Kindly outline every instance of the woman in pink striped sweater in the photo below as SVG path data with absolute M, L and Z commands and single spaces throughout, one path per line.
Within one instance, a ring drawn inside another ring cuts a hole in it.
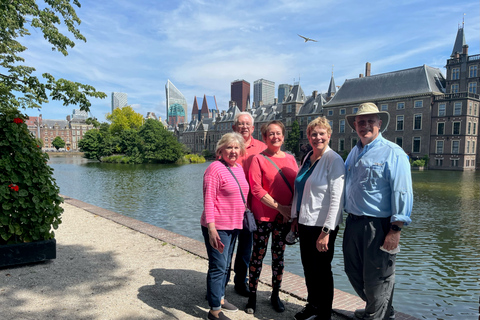
M 209 267 L 207 277 L 207 297 L 210 307 L 208 319 L 213 320 L 222 319 L 220 320 L 230 319 L 221 311 L 234 312 L 239 310 L 225 299 L 225 288 L 229 278 L 228 274 L 235 243 L 239 230 L 243 228 L 243 218 L 245 210 L 245 206 L 242 195 L 246 198 L 249 192 L 249 186 L 242 167 L 236 161 L 240 156 L 245 154 L 244 140 L 242 136 L 237 133 L 227 133 L 217 142 L 216 155 L 219 160 L 212 163 L 204 173 L 203 189 L 204 201 L 204 209 L 201 219 L 201 224 L 209 261 Z

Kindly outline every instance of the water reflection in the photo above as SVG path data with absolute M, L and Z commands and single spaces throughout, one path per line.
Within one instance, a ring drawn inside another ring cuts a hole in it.
M 478 301 L 480 266 L 480 239 L 478 235 L 480 227 L 478 211 L 480 204 L 480 172 L 450 172 L 426 171 L 413 173 L 414 189 L 414 201 L 413 223 L 402 231 L 402 250 L 397 261 L 397 284 L 394 304 L 396 309 L 421 319 L 476 319 L 478 315 Z M 52 157 L 49 163 L 54 169 L 54 174 L 62 194 L 126 215 L 201 241 L 199 222 L 203 204 L 202 193 L 202 182 L 203 174 L 209 163 L 179 166 L 173 165 L 138 165 L 104 164 L 89 161 L 79 157 Z M 343 225 L 337 240 L 335 257 L 333 263 L 336 288 L 354 294 L 344 273 L 341 248 Z M 298 248 L 296 244 L 287 248 L 285 260 L 286 269 L 294 274 L 303 275 Z

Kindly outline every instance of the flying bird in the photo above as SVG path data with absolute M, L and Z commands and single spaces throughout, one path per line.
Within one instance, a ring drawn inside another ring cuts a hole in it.
M 297 34 L 298 36 L 304 39 L 304 42 L 312 41 L 313 42 L 317 42 L 319 41 L 306 37 L 305 37 L 301 35 Z

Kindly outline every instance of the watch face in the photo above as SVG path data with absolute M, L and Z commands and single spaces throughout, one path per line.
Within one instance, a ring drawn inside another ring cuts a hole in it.
M 323 227 L 322 230 L 324 233 L 329 234 L 330 234 L 330 230 L 331 231 L 329 228 L 325 227 Z
M 401 228 L 399 226 L 395 225 L 391 225 L 391 229 L 395 231 L 401 231 Z

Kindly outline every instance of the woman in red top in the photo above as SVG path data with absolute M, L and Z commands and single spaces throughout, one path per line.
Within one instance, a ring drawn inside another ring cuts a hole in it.
M 282 312 L 286 309 L 278 297 L 283 275 L 285 243 L 285 237 L 291 228 L 289 223 L 294 182 L 298 169 L 295 158 L 281 150 L 284 140 L 285 128 L 282 122 L 274 120 L 263 126 L 261 130 L 263 139 L 268 148 L 253 158 L 249 172 L 249 183 L 251 188 L 252 198 L 251 208 L 255 216 L 258 230 L 253 233 L 253 247 L 249 270 L 249 282 L 250 296 L 245 311 L 252 314 L 256 311 L 256 292 L 261 271 L 263 260 L 266 252 L 270 234 L 272 234 L 272 284 L 273 290 L 271 298 L 272 305 L 277 312 Z

